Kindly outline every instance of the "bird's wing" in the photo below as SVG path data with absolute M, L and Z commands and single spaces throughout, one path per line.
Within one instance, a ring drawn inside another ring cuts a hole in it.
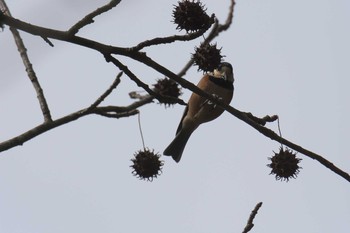
M 176 134 L 177 135 L 180 131 L 182 128 L 182 124 L 183 120 L 187 114 L 188 110 L 188 104 L 185 109 L 182 117 L 177 129 Z

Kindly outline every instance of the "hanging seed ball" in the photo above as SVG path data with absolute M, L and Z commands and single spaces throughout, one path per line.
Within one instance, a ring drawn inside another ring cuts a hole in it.
M 173 80 L 168 78 L 164 78 L 162 79 L 158 79 L 156 84 L 152 85 L 154 86 L 154 91 L 162 96 L 167 97 L 177 98 L 182 94 L 180 86 Z M 176 102 L 177 101 L 170 99 L 172 98 L 166 98 L 162 99 L 159 99 L 159 100 L 161 104 L 165 104 L 165 106 L 169 106 L 175 104 Z
M 270 167 L 272 170 L 270 174 L 276 175 L 275 176 L 276 180 L 280 180 L 282 181 L 284 180 L 288 182 L 290 178 L 296 178 L 299 172 L 299 169 L 301 169 L 298 164 L 302 159 L 296 157 L 296 153 L 295 153 L 287 148 L 284 150 L 281 146 L 279 153 L 274 152 L 274 156 L 267 158 L 272 162 L 266 166 Z
M 214 14 L 211 18 L 205 11 L 204 6 L 200 1 L 193 1 L 185 0 L 181 2 L 179 1 L 177 7 L 176 5 L 173 11 L 173 13 L 174 23 L 177 24 L 177 29 L 182 30 L 186 30 L 187 32 L 191 31 L 195 31 L 203 29 L 208 29 L 214 21 Z
M 160 160 L 160 156 L 158 153 L 154 153 L 154 151 L 150 151 L 150 150 L 145 148 L 145 149 L 138 151 L 134 154 L 134 158 L 130 160 L 134 163 L 129 167 L 133 168 L 132 174 L 142 180 L 154 181 L 153 180 L 153 178 L 157 178 L 157 176 L 161 174 L 162 166 L 164 165 L 163 161 Z
M 199 47 L 195 47 L 195 53 L 191 55 L 194 61 L 194 64 L 198 66 L 198 70 L 202 70 L 205 72 L 210 72 L 212 71 L 219 66 L 222 60 L 221 49 L 222 48 L 218 49 L 216 44 L 204 44 L 202 43 Z

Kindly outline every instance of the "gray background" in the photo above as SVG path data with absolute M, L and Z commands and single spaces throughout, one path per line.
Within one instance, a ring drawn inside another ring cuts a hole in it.
M 8 233 L 145 232 L 241 232 L 253 207 L 260 201 L 264 203 L 255 220 L 254 232 L 315 233 L 348 232 L 350 227 L 350 194 L 349 183 L 318 163 L 300 154 L 302 169 L 298 178 L 287 183 L 278 181 L 269 175 L 268 158 L 279 149 L 279 144 L 266 138 L 226 112 L 215 121 L 201 126 L 192 136 L 179 165 L 166 156 L 162 175 L 151 183 L 139 180 L 131 175 L 130 160 L 135 152 L 142 148 L 136 116 L 118 120 L 89 116 L 41 135 L 19 147 L 0 153 L 0 232 Z M 322 155 L 347 172 L 350 168 L 348 145 L 349 141 L 349 42 L 350 2 L 345 0 L 282 1 L 278 0 L 237 1 L 232 28 L 216 40 L 227 61 L 233 64 L 235 71 L 235 95 L 231 104 L 240 110 L 253 112 L 257 116 L 277 113 L 280 117 L 283 136 L 300 145 Z M 54 40 L 55 47 L 51 48 L 40 38 L 21 32 L 34 68 L 44 89 L 52 114 L 55 119 L 90 105 L 112 82 L 118 71 L 112 64 L 107 64 L 101 55 L 92 50 Z M 143 40 L 155 37 L 179 34 L 171 22 L 173 6 L 178 1 L 143 1 L 129 0 L 103 15 L 95 18 L 95 23 L 81 30 L 79 35 L 105 43 L 120 46 L 131 46 Z M 28 130 L 42 122 L 41 112 L 33 89 L 27 77 L 8 28 L 0 34 L 1 55 L 0 60 L 0 141 L 6 140 Z M 13 16 L 33 24 L 65 30 L 88 13 L 107 2 L 102 0 L 12 0 L 7 2 Z M 147 147 L 161 153 L 173 138 L 184 107 L 179 105 L 165 109 L 156 103 L 141 108 L 142 127 Z M 187 43 L 179 42 L 146 50 L 154 59 L 173 71 L 178 72 L 188 60 L 194 48 L 202 39 Z M 128 91 L 141 90 L 124 75 L 117 89 L 103 104 L 126 105 L 132 102 L 128 97 Z M 140 64 L 120 57 L 143 81 L 151 84 L 163 76 Z M 204 1 L 209 13 L 215 13 L 222 23 L 226 18 L 230 1 Z M 196 84 L 202 74 L 193 66 L 185 78 Z M 182 98 L 186 101 L 191 93 L 185 89 Z M 277 132 L 277 122 L 267 126 Z

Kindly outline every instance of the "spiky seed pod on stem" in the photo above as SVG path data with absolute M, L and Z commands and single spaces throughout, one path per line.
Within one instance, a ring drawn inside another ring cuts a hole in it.
M 296 153 L 295 153 L 287 148 L 285 149 L 281 146 L 279 153 L 274 152 L 274 156 L 268 158 L 272 162 L 266 166 L 272 168 L 271 174 L 275 175 L 276 180 L 282 180 L 289 181 L 290 178 L 296 178 L 299 172 L 299 169 L 301 169 L 298 164 L 302 159 L 296 157 Z
M 177 24 L 177 29 L 182 30 L 186 30 L 187 32 L 191 31 L 195 31 L 203 29 L 208 29 L 214 21 L 214 17 L 215 16 L 211 17 L 207 14 L 203 4 L 199 1 L 193 1 L 185 0 L 181 2 L 179 1 L 177 7 L 176 5 L 173 11 L 173 13 L 174 23 Z
M 191 55 L 194 61 L 194 64 L 198 66 L 198 70 L 202 70 L 205 72 L 211 72 L 219 66 L 222 60 L 221 49 L 222 48 L 218 49 L 217 44 L 213 44 L 203 43 L 198 47 L 195 47 L 195 53 Z
M 130 160 L 134 163 L 130 167 L 134 168 L 133 169 L 132 173 L 137 177 L 142 180 L 154 181 L 153 180 L 153 178 L 157 178 L 157 176 L 161 174 L 162 170 L 162 166 L 164 165 L 163 161 L 160 160 L 160 154 L 154 152 L 146 148 L 142 150 L 138 151 L 134 154 L 134 158 Z
M 164 78 L 162 79 L 158 79 L 156 84 L 152 85 L 154 86 L 154 91 L 162 96 L 166 97 L 170 97 L 177 98 L 182 94 L 180 86 L 173 80 L 168 78 Z M 168 98 L 163 99 L 159 100 L 161 104 L 165 104 L 163 105 L 168 106 L 175 104 L 176 103 L 175 101 Z

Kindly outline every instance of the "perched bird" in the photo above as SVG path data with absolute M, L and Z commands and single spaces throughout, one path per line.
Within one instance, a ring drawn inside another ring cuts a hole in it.
M 187 142 L 189 138 L 194 131 L 200 124 L 214 120 L 223 113 L 224 109 L 216 105 L 204 97 L 196 94 L 192 93 L 179 125 L 176 132 L 176 137 L 164 151 L 163 154 L 171 157 L 177 162 L 179 162 Z M 205 74 L 199 82 L 197 87 L 223 101 L 224 103 L 229 104 L 233 96 L 234 87 L 233 86 L 234 78 L 232 64 L 223 61 L 212 73 Z

